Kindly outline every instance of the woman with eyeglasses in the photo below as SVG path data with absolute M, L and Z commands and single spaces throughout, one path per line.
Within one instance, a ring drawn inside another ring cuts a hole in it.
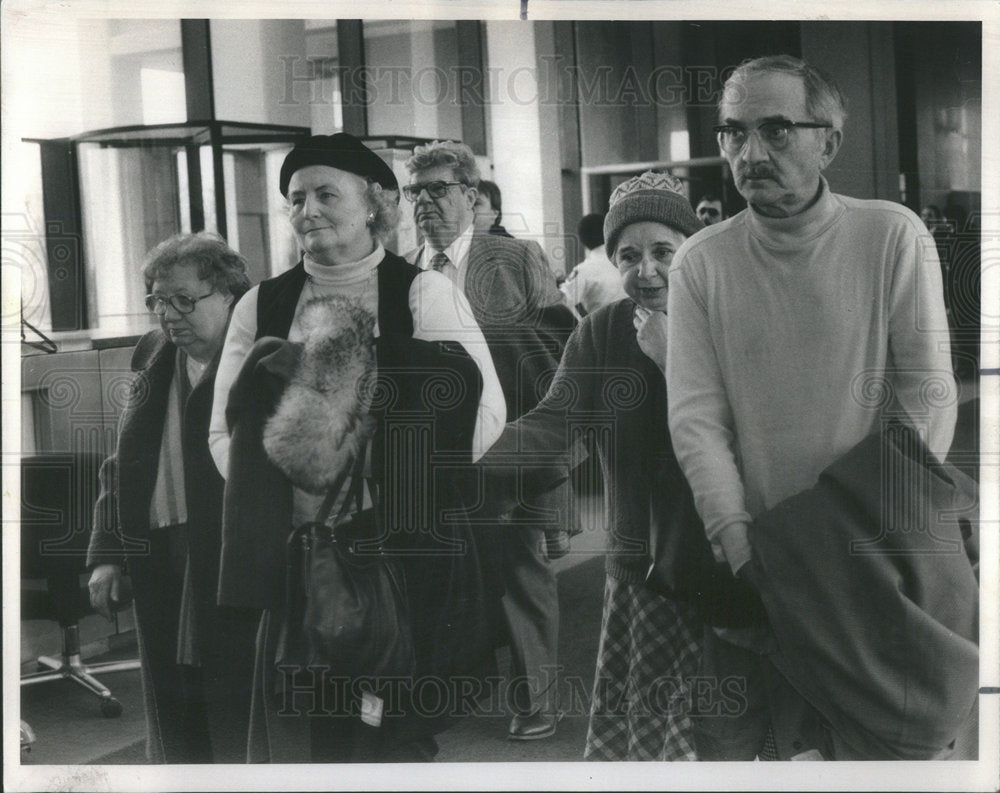
M 442 273 L 419 270 L 383 247 L 398 222 L 399 185 L 390 167 L 355 136 L 342 133 L 309 137 L 297 144 L 282 163 L 279 185 L 302 256 L 294 268 L 251 289 L 235 308 L 216 382 L 210 449 L 226 478 L 226 513 L 219 593 L 220 603 L 264 609 L 258 641 L 249 751 L 251 762 L 429 760 L 436 751 L 429 724 L 402 723 L 399 710 L 411 715 L 405 702 L 387 706 L 379 685 L 351 689 L 346 699 L 329 694 L 339 673 L 332 659 L 328 671 L 311 676 L 280 664 L 281 633 L 294 617 L 286 611 L 286 542 L 293 529 L 318 520 L 332 529 L 349 529 L 390 546 L 428 540 L 413 504 L 436 520 L 432 497 L 446 482 L 426 480 L 428 449 L 476 457 L 500 434 L 506 406 L 486 343 L 463 296 Z M 443 677 L 460 656 L 474 658 L 485 623 L 480 607 L 489 599 L 470 550 L 467 555 L 415 554 L 403 556 L 418 675 Z M 282 693 L 303 688 L 330 707 L 301 720 L 287 715 Z M 378 373 L 373 392 L 357 376 L 360 369 Z M 478 549 L 476 536 L 465 533 L 462 548 Z M 431 447 L 407 445 L 427 431 Z M 333 484 L 341 471 L 351 471 L 338 492 Z
M 258 615 L 215 606 L 221 536 L 223 480 L 215 468 L 208 449 L 208 430 L 216 370 L 233 305 L 250 287 L 245 259 L 214 234 L 177 234 L 149 251 L 142 270 L 148 292 L 146 304 L 161 326 L 139 340 L 132 357 L 133 377 L 119 425 L 116 452 L 103 464 L 100 475 L 102 490 L 95 512 L 88 563 L 93 570 L 89 585 L 93 607 L 110 620 L 127 599 L 123 573 L 128 572 L 134 598 L 147 726 L 147 755 L 152 763 L 239 762 L 245 755 L 245 737 L 249 714 L 245 694 L 252 678 L 253 647 Z

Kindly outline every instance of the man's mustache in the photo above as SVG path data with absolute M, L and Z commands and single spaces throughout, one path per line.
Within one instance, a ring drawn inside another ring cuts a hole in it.
M 774 172 L 766 168 L 747 168 L 742 173 L 743 179 L 776 179 Z

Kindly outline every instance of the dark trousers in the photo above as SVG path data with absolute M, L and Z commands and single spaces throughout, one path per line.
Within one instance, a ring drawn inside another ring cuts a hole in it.
M 167 763 L 240 763 L 246 760 L 250 710 L 250 696 L 256 635 L 260 618 L 258 612 L 220 607 L 214 610 L 210 631 L 205 625 L 195 626 L 195 641 L 199 651 L 199 666 L 176 664 L 179 618 L 188 550 L 185 526 L 178 526 L 152 532 L 152 552 L 160 562 L 158 595 L 166 614 L 164 636 L 157 637 L 165 647 L 151 671 L 157 691 L 155 717 L 158 726 Z
M 783 677 L 763 653 L 754 651 L 720 638 L 712 627 L 705 627 L 702 659 L 693 692 L 691 719 L 698 760 L 752 760 L 762 753 L 770 730 L 778 760 L 787 760 L 806 753 L 809 759 L 835 759 L 835 748 L 828 726 L 817 711 L 808 704 Z

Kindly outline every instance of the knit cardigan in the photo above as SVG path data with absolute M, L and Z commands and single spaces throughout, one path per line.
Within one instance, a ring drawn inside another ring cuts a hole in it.
M 664 375 L 639 347 L 633 320 L 634 302 L 627 298 L 603 307 L 586 317 L 571 335 L 548 393 L 533 410 L 510 424 L 479 463 L 481 507 L 484 512 L 503 511 L 524 498 L 543 492 L 569 477 L 570 468 L 579 461 L 580 439 L 586 435 L 593 437 L 601 460 L 610 523 L 607 544 L 606 571 L 610 577 L 629 584 L 644 581 L 650 562 L 649 543 L 651 510 L 681 510 L 696 520 L 691 494 L 672 449 L 666 422 L 667 399 Z

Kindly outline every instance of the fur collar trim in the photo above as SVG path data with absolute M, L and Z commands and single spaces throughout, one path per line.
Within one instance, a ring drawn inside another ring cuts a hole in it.
M 264 426 L 263 445 L 269 458 L 298 488 L 317 494 L 326 493 L 341 471 L 353 464 L 359 451 L 374 432 L 375 422 L 369 414 L 371 385 L 375 369 L 375 355 L 373 341 L 374 317 L 358 304 L 339 295 L 308 300 L 301 309 L 299 323 L 304 334 L 303 351 L 297 367 L 274 413 Z

